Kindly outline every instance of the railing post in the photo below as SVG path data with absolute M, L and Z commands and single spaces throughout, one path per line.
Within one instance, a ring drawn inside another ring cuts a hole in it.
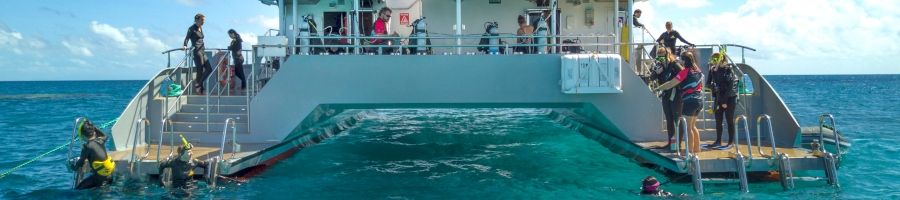
M 761 114 L 757 119 L 757 139 L 758 153 L 762 156 L 766 156 L 766 154 L 762 152 L 761 135 L 761 125 L 764 119 L 765 121 L 768 129 L 770 142 L 772 147 L 772 152 L 769 156 L 770 158 L 774 158 L 778 155 L 777 152 L 774 135 L 772 127 L 771 118 L 770 116 L 766 114 Z
M 676 151 L 676 155 L 677 155 L 683 158 L 689 158 L 691 154 L 690 145 L 690 137 L 686 135 L 685 134 L 689 131 L 687 127 L 687 122 L 686 118 L 682 116 L 678 118 L 677 124 L 677 128 L 675 138 L 676 136 L 676 142 L 677 146 Z M 681 138 L 684 137 L 685 139 L 685 143 L 687 143 L 685 150 L 685 154 L 683 156 L 681 153 Z
M 739 116 L 735 118 L 735 126 L 739 126 L 743 121 L 744 128 L 745 138 L 748 151 L 748 157 L 750 161 L 748 163 L 752 164 L 753 155 L 752 150 L 752 146 L 753 146 L 750 138 L 749 125 L 747 118 L 745 115 L 739 115 Z M 735 134 L 735 154 L 743 154 L 740 150 L 739 144 L 740 140 L 740 134 Z
M 819 145 L 820 151 L 827 153 L 826 149 L 824 146 L 824 138 L 825 140 L 824 131 L 824 127 L 826 120 L 830 120 L 832 132 L 834 134 L 833 138 L 834 140 L 835 152 L 834 156 L 839 160 L 841 156 L 841 142 L 840 138 L 833 115 L 828 113 L 824 113 L 818 117 L 819 125 L 819 140 L 822 144 Z

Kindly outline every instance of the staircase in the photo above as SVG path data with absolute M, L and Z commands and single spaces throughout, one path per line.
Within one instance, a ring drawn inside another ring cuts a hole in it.
M 212 96 L 208 97 L 209 104 L 207 107 L 207 96 L 203 95 L 188 95 L 182 103 L 181 109 L 171 116 L 172 126 L 171 130 L 165 130 L 166 134 L 174 133 L 176 135 L 181 134 L 191 142 L 208 141 L 221 141 L 223 131 L 225 127 L 225 120 L 229 118 L 235 119 L 235 126 L 238 137 L 238 141 L 247 141 L 239 139 L 250 136 L 247 105 L 247 100 L 246 96 Z

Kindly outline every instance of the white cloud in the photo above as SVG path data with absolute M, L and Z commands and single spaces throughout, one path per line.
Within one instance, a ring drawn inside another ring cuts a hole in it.
M 279 24 L 278 19 L 278 17 L 276 16 L 271 17 L 263 15 L 257 15 L 257 16 L 247 19 L 248 22 L 256 24 L 261 27 L 267 29 L 265 30 L 272 29 L 278 29 Z
M 92 57 L 93 55 L 92 51 L 86 47 L 84 46 L 71 44 L 70 42 L 66 41 L 62 41 L 61 44 L 68 49 L 71 53 L 76 55 L 88 57 Z
M 0 29 L 0 46 L 10 46 L 17 45 L 23 38 L 22 34 L 21 33 L 9 30 Z
M 130 44 L 130 40 L 126 38 L 124 34 L 119 29 L 107 24 L 103 24 L 96 21 L 92 21 L 90 26 L 92 31 L 93 32 L 102 36 L 104 36 L 116 42 L 121 43 L 128 43 L 125 45 L 134 45 Z M 131 29 L 130 27 L 127 29 Z
M 165 50 L 166 46 L 161 40 L 156 38 L 146 29 L 129 27 L 117 28 L 107 24 L 100 23 L 96 21 L 92 21 L 90 27 L 92 32 L 114 43 L 113 45 L 125 51 L 130 54 L 137 54 L 139 50 L 160 51 Z
M 15 31 L 5 26 L 4 24 L 0 23 L 0 50 L 8 50 L 17 55 L 23 55 L 27 54 L 32 55 L 40 55 L 43 49 L 47 46 L 45 42 L 39 38 L 35 37 L 27 37 L 20 32 Z
M 674 6 L 680 8 L 698 8 L 706 6 L 710 4 L 710 2 L 706 0 L 658 0 L 658 4 L 662 6 Z
M 240 33 L 242 39 L 244 43 L 243 44 L 244 49 L 249 49 L 250 46 L 255 45 L 258 43 L 258 35 L 257 35 L 254 33 Z
M 673 20 L 675 27 L 688 41 L 699 44 L 736 43 L 756 48 L 760 51 L 749 55 L 776 66 L 771 66 L 770 72 L 792 73 L 785 69 L 804 67 L 812 69 L 844 70 L 836 73 L 854 73 L 851 68 L 840 63 L 852 63 L 852 65 L 877 65 L 881 67 L 896 67 L 885 59 L 895 56 L 900 49 L 900 27 L 895 25 L 900 23 L 900 12 L 895 12 L 899 7 L 897 1 L 867 1 L 863 3 L 855 1 L 831 0 L 813 3 L 805 1 L 785 1 L 749 0 L 735 11 L 726 12 L 699 17 L 689 17 Z M 649 5 L 641 4 L 641 9 L 653 8 Z M 818 73 L 818 71 L 806 71 L 806 73 Z M 651 15 L 645 20 L 653 20 Z M 657 13 L 657 15 L 666 15 L 666 13 Z M 645 23 L 656 23 L 651 21 Z

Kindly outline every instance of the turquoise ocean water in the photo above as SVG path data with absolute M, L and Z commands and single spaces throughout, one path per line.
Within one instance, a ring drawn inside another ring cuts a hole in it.
M 640 179 L 648 175 L 664 177 L 660 172 L 644 167 L 607 149 L 598 143 L 555 123 L 541 109 L 422 109 L 418 110 L 376 110 L 351 129 L 312 147 L 303 150 L 243 184 L 227 184 L 213 191 L 202 184 L 190 197 L 201 198 L 282 199 L 286 198 L 363 199 L 646 199 L 637 195 Z M 815 116 L 823 112 L 832 112 L 837 118 L 839 127 L 852 141 L 854 146 L 845 159 L 839 173 L 842 187 L 838 189 L 827 186 L 823 180 L 800 180 L 795 190 L 782 191 L 778 183 L 751 183 L 750 194 L 738 194 L 735 184 L 706 184 L 706 199 L 900 199 L 900 168 L 900 146 L 900 75 L 849 75 L 845 76 L 767 76 L 803 127 L 816 124 Z M 80 81 L 76 82 L 0 82 L 0 159 L 0 170 L 8 169 L 29 158 L 65 142 L 70 133 L 72 120 L 78 116 L 88 116 L 100 122 L 116 118 L 145 81 Z M 120 182 L 108 188 L 90 191 L 70 191 L 70 174 L 63 165 L 65 151 L 59 151 L 0 180 L 0 199 L 49 199 L 94 198 L 129 199 L 185 197 L 185 194 L 170 192 L 153 184 L 128 182 Z M 673 183 L 662 186 L 671 192 L 692 194 L 690 183 Z

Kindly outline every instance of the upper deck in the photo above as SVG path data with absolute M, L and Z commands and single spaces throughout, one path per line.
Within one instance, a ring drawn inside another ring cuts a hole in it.
M 458 47 L 464 44 L 478 44 L 480 37 L 458 38 L 462 36 L 479 36 L 486 32 L 485 23 L 496 22 L 498 36 L 514 36 L 519 28 L 517 18 L 522 15 L 533 28 L 538 28 L 541 17 L 546 21 L 547 35 L 558 35 L 563 37 L 547 41 L 547 44 L 559 44 L 568 39 L 584 43 L 602 43 L 607 44 L 632 43 L 628 32 L 622 32 L 622 27 L 631 27 L 632 1 L 615 1 L 605 0 L 583 1 L 527 1 L 523 0 L 455 1 L 394 0 L 386 1 L 358 0 L 324 1 L 314 0 L 289 0 L 285 1 L 262 1 L 263 3 L 279 7 L 279 35 L 287 38 L 289 44 L 300 44 L 296 41 L 303 39 L 302 33 L 305 29 L 306 16 L 315 23 L 311 35 L 342 37 L 346 38 L 342 44 L 353 45 L 365 45 L 365 41 L 353 39 L 357 37 L 372 36 L 373 24 L 377 18 L 377 11 L 383 8 L 389 8 L 393 11 L 387 26 L 389 34 L 396 33 L 404 46 L 414 44 L 407 40 L 414 32 L 413 22 L 424 17 L 435 54 L 477 52 L 476 47 Z M 620 51 L 613 46 L 598 46 L 587 51 L 614 53 Z M 504 37 L 502 41 L 513 45 L 517 43 L 515 37 Z M 458 48 L 437 48 L 454 44 Z M 592 36 L 577 38 L 562 38 L 566 36 Z M 453 38 L 437 39 L 433 37 L 457 37 Z

